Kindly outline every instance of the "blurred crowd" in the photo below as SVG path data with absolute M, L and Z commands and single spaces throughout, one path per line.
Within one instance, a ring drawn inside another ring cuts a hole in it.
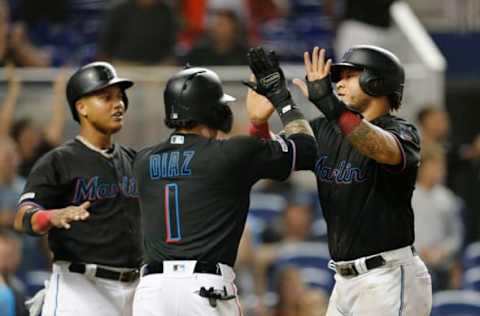
M 247 48 L 261 43 L 276 50 L 284 61 L 298 61 L 303 51 L 319 45 L 335 52 L 362 41 L 382 46 L 388 38 L 390 23 L 388 11 L 392 1 L 369 1 L 369 5 L 362 1 L 224 0 L 52 0 L 46 1 L 24 0 L 0 0 L 0 66 L 4 67 L 7 82 L 4 97 L 0 102 L 0 315 L 28 315 L 22 303 L 41 288 L 48 275 L 50 263 L 45 239 L 19 236 L 12 230 L 16 205 L 29 171 L 40 156 L 64 141 L 64 128 L 67 108 L 65 104 L 65 73 L 61 71 L 51 88 L 52 100 L 49 123 L 42 125 L 33 117 L 15 115 L 18 99 L 22 92 L 22 84 L 15 71 L 15 67 L 51 67 L 76 66 L 98 59 L 107 60 L 120 65 L 245 65 Z M 296 316 L 324 315 L 333 282 L 333 272 L 327 268 L 329 257 L 326 241 L 326 226 L 316 192 L 301 190 L 292 182 L 281 183 L 261 182 L 252 195 L 251 208 L 236 267 L 239 287 L 246 315 L 273 316 Z M 412 202 L 415 213 L 416 250 L 430 268 L 434 292 L 462 288 L 480 291 L 480 257 L 480 134 L 465 144 L 450 143 L 451 132 L 448 113 L 440 106 L 426 104 L 418 113 L 416 124 L 422 134 L 422 158 Z M 14 308 L 16 313 L 7 314 L 7 308 Z

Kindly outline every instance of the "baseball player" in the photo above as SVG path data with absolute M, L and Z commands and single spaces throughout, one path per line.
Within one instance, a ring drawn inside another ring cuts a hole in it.
M 138 280 L 141 257 L 140 214 L 135 180 L 132 175 L 132 166 L 135 153 L 130 149 L 112 142 L 112 135 L 122 128 L 124 115 L 129 103 L 125 91 L 134 84 L 130 80 L 119 78 L 111 65 L 104 62 L 95 62 L 82 67 L 72 75 L 67 84 L 67 96 L 73 117 L 80 125 L 80 134 L 76 138 L 49 152 L 38 161 L 29 176 L 19 203 L 15 224 L 16 229 L 32 235 L 48 234 L 49 246 L 53 254 L 53 272 L 47 289 L 42 312 L 42 316 L 73 315 L 90 315 L 99 316 L 130 315 L 134 292 Z
M 174 75 L 168 82 L 164 93 L 166 125 L 175 130 L 164 142 L 139 152 L 134 165 L 134 171 L 138 183 L 144 233 L 144 241 L 146 260 L 140 283 L 135 294 L 133 315 L 138 316 L 205 315 L 242 315 L 234 282 L 235 275 L 233 269 L 249 206 L 250 189 L 256 181 L 262 178 L 284 180 L 295 170 L 312 169 L 317 158 L 316 145 L 310 127 L 291 99 L 285 80 L 274 55 L 267 56 L 262 48 L 257 48 L 249 53 L 252 69 L 257 77 L 257 89 L 272 101 L 284 125 L 284 136 L 274 140 L 265 141 L 254 137 L 240 136 L 225 140 L 215 139 L 219 131 L 229 133 L 233 119 L 232 112 L 228 105 L 234 98 L 224 93 L 220 79 L 213 71 L 205 68 L 188 68 Z
M 329 247 L 332 259 L 329 266 L 335 270 L 336 283 L 329 304 L 327 316 L 366 315 L 380 315 L 425 316 L 430 314 L 431 304 L 431 278 L 425 266 L 412 247 L 414 240 L 414 218 L 411 202 L 419 160 L 419 135 L 414 126 L 406 121 L 393 115 L 392 112 L 400 107 L 405 77 L 404 70 L 397 57 L 387 50 L 373 46 L 362 45 L 353 47 L 346 52 L 340 62 L 332 65 L 331 60 L 325 61 L 325 49 L 314 48 L 312 55 L 305 53 L 306 83 L 298 79 L 293 81 L 325 116 L 310 122 L 318 142 L 319 158 L 315 167 L 319 196 L 327 223 Z M 265 130 L 265 126 L 258 127 L 268 120 L 268 112 L 259 108 L 256 116 L 257 130 Z M 331 80 L 336 84 L 336 94 L 332 89 Z

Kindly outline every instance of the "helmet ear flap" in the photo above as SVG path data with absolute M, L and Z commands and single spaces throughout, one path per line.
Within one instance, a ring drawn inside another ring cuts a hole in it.
M 382 77 L 377 75 L 368 69 L 364 69 L 361 74 L 359 79 L 359 83 L 361 88 L 367 94 L 374 97 L 379 96 L 385 95 L 385 81 Z

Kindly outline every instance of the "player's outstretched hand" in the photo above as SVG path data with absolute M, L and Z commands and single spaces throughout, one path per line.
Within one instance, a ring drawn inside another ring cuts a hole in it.
M 54 227 L 68 229 L 71 227 L 70 222 L 75 221 L 82 221 L 87 219 L 90 214 L 87 210 L 91 205 L 91 201 L 87 201 L 78 206 L 69 206 L 65 208 L 55 210 L 51 211 L 54 212 L 52 217 L 51 222 Z
M 272 104 L 276 107 L 283 106 L 284 102 L 290 98 L 290 93 L 287 88 L 287 84 L 282 70 L 279 65 L 278 60 L 274 52 L 272 50 L 268 55 L 262 47 L 251 48 L 247 55 L 250 67 L 256 79 L 256 82 L 243 82 L 257 93 L 267 97 Z
M 313 87 L 310 85 L 315 82 L 329 81 L 327 82 L 330 86 L 330 81 L 328 76 L 330 72 L 332 62 L 331 58 L 325 61 L 326 50 L 322 48 L 316 47 L 313 50 L 311 59 L 309 52 L 304 52 L 304 61 L 306 74 L 306 78 L 309 84 L 308 86 L 304 81 L 300 79 L 294 79 L 293 82 L 303 93 L 306 97 L 310 98 L 310 94 L 314 97 L 317 95 L 321 95 L 325 94 L 325 91 L 311 91 Z M 318 86 L 316 90 L 321 89 Z
M 268 121 L 269 117 L 272 115 L 275 110 L 273 106 L 269 100 L 265 97 L 257 93 L 253 89 L 248 89 L 246 100 L 246 108 L 249 120 L 256 125 L 262 124 Z M 253 74 L 250 77 L 250 82 L 255 82 L 255 78 Z

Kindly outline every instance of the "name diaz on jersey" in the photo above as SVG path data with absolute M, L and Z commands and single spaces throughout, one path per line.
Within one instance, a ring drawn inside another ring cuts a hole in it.
M 195 151 L 190 150 L 188 151 L 174 151 L 151 155 L 149 160 L 149 164 L 150 178 L 153 180 L 157 180 L 162 178 L 182 176 L 190 176 L 192 172 L 191 171 L 190 164 L 195 154 Z

